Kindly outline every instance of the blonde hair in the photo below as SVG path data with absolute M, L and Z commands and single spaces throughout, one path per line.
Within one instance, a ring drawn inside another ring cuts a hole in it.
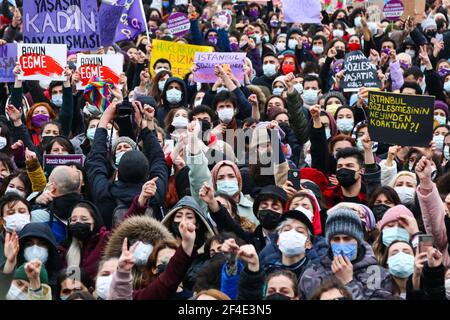
M 416 174 L 408 171 L 400 171 L 390 182 L 388 185 L 393 188 L 395 188 L 395 184 L 399 177 L 403 176 L 407 176 L 411 177 L 414 181 L 417 187 L 417 179 Z

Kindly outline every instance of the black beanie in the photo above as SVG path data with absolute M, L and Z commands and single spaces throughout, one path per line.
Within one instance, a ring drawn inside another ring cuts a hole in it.
M 149 165 L 148 160 L 144 154 L 140 151 L 135 150 L 131 150 L 126 152 L 122 157 L 119 164 L 118 171 L 118 176 L 119 180 L 124 182 L 139 183 L 147 181 L 149 170 Z

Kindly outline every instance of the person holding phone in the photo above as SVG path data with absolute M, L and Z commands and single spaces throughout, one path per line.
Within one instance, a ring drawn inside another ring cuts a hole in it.
M 415 170 L 420 182 L 416 192 L 421 210 L 426 232 L 432 235 L 434 240 L 434 244 L 439 251 L 443 254 L 443 263 L 446 268 L 450 267 L 449 245 L 448 242 L 447 232 L 444 220 L 446 215 L 445 206 L 441 199 L 436 185 L 432 180 L 432 161 L 423 156 L 416 165 Z

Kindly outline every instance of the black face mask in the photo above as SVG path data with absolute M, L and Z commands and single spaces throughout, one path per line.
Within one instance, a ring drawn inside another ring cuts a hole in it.
M 428 31 L 425 33 L 428 38 L 430 38 L 430 39 L 435 37 L 437 32 L 435 31 Z
M 42 140 L 40 144 L 43 146 L 46 146 L 54 137 L 55 139 L 55 136 L 44 136 L 43 135 Z
M 390 207 L 384 204 L 373 205 L 372 211 L 377 222 L 381 220 L 384 214 Z
M 92 230 L 91 232 L 91 224 L 89 223 L 82 223 L 78 222 L 73 224 L 69 224 L 69 229 L 72 236 L 73 237 L 83 242 L 87 240 L 92 236 L 93 232 Z
M 205 134 L 211 129 L 211 125 L 210 122 L 205 120 L 201 120 L 201 138 L 204 144 L 207 145 L 209 144 L 209 134 Z
M 356 171 L 351 169 L 343 168 L 341 169 L 339 169 L 336 173 L 336 177 L 342 187 L 347 188 L 354 184 L 356 181 L 355 175 Z
M 283 300 L 287 301 L 285 300 L 290 300 L 290 297 L 287 296 L 279 293 L 275 293 L 265 297 L 264 300 Z
M 258 218 L 263 228 L 267 229 L 268 230 L 272 230 L 276 228 L 280 222 L 281 218 L 281 214 L 272 210 L 268 209 L 264 210 L 259 210 L 258 213 Z
M 164 272 L 166 269 L 168 264 L 167 263 L 163 263 L 159 265 L 158 264 L 156 274 L 157 276 Z
M 336 50 L 337 53 L 335 57 L 337 59 L 343 59 L 345 55 L 345 51 L 343 50 Z
M 179 222 L 172 222 L 172 224 L 170 226 L 170 232 L 176 237 L 181 238 L 181 235 L 179 231 Z

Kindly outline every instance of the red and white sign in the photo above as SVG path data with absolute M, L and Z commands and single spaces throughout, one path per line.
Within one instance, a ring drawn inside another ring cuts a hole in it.
M 18 76 L 18 80 L 48 80 L 63 81 L 65 80 L 64 71 L 67 64 L 67 45 L 63 44 L 26 44 L 20 43 L 17 45 L 18 55 L 18 60 L 22 69 L 22 74 Z
M 77 84 L 77 90 L 83 90 L 87 85 L 93 76 L 98 76 L 100 80 L 112 82 L 115 85 L 119 85 L 120 75 L 123 71 L 123 55 L 119 54 L 108 54 L 102 55 L 90 54 L 86 55 L 82 54 L 77 54 L 77 70 L 80 76 L 80 80 Z

